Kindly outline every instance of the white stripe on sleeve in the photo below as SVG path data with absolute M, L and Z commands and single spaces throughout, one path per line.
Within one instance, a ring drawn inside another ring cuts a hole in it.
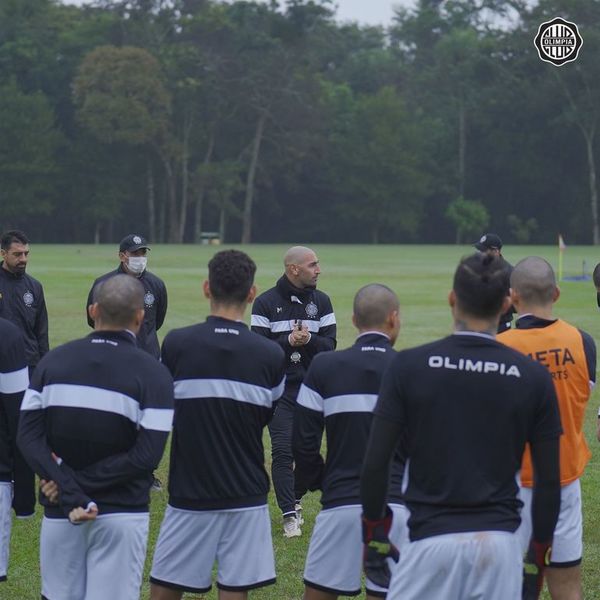
M 5 373 L 0 373 L 0 393 L 8 394 L 12 394 L 25 391 L 28 387 L 29 383 L 28 367 L 21 368 L 23 369 Z
M 321 395 L 311 388 L 304 384 L 302 384 L 298 395 L 297 402 L 304 407 L 318 412 L 323 413 L 324 405 L 324 401 Z

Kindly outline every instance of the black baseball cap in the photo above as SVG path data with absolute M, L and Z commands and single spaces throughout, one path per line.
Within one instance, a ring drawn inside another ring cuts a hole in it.
M 125 251 L 134 252 L 142 248 L 150 249 L 145 238 L 138 234 L 130 234 L 121 240 L 119 248 L 119 252 L 127 252 Z
M 495 249 L 500 250 L 503 245 L 501 238 L 497 234 L 491 233 L 485 233 L 474 246 L 478 251 L 484 252 L 488 250 Z

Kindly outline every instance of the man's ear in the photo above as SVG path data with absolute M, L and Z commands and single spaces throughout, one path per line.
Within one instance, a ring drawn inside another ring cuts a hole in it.
M 559 286 L 556 286 L 554 291 L 552 299 L 553 303 L 557 302 L 557 301 L 559 298 L 561 293 L 560 288 Z
M 252 285 L 248 293 L 248 295 L 246 301 L 250 305 L 254 300 L 257 294 L 257 287 L 254 285 Z
M 94 304 L 89 305 L 87 309 L 89 317 L 95 322 L 98 314 L 98 304 L 96 303 L 92 303 Z
M 451 290 L 448 295 L 448 302 L 450 307 L 454 308 L 454 307 L 456 304 L 456 294 L 454 290 Z
M 205 297 L 209 299 L 211 298 L 211 294 L 210 290 L 209 281 L 207 280 L 206 279 L 203 283 L 203 293 Z

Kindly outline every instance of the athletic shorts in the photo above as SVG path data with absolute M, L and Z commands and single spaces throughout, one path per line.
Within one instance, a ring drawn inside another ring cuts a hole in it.
M 147 545 L 149 522 L 149 513 L 117 513 L 98 516 L 95 520 L 76 525 L 71 524 L 67 519 L 51 519 L 44 517 L 41 530 L 40 547 L 42 586 L 42 599 L 47 600 L 139 600 Z
M 10 544 L 10 538 L 12 522 L 11 506 L 12 504 L 12 484 L 9 482 L 0 482 L 0 582 L 6 580 L 8 567 Z
M 362 558 L 363 551 L 361 517 L 362 509 L 361 505 L 349 505 L 324 510 L 318 513 L 310 542 L 304 573 L 304 584 L 310 587 L 333 594 L 348 596 L 357 596 L 361 591 Z M 407 537 L 406 521 L 409 513 L 404 505 L 391 505 L 393 517 L 390 539 L 400 550 Z M 385 597 L 386 590 L 367 579 L 366 588 L 370 595 Z M 391 571 L 396 563 L 388 559 Z
M 560 509 L 557 523 L 554 531 L 550 561 L 550 567 L 565 568 L 579 565 L 582 560 L 583 545 L 582 502 L 580 481 L 577 480 L 561 488 L 561 494 Z M 521 487 L 519 495 L 524 504 L 521 514 L 522 521 L 517 533 L 519 537 L 523 554 L 527 551 L 532 533 L 531 505 L 532 501 L 532 488 Z
M 520 600 L 522 592 L 522 570 L 523 566 L 518 538 L 514 533 L 494 531 L 484 531 L 439 535 L 404 544 L 398 566 L 392 577 L 386 600 Z
M 270 516 L 267 505 L 237 509 L 214 511 L 195 511 L 178 509 L 168 505 L 162 522 L 154 556 L 150 579 L 152 583 L 168 588 L 190 592 L 203 593 L 211 589 L 213 564 L 217 561 L 217 587 L 227 591 L 244 591 L 275 583 L 275 568 L 271 532 Z

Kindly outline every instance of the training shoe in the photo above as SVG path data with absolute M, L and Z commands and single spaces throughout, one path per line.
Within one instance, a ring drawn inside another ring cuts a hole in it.
M 297 537 L 302 535 L 299 522 L 297 516 L 291 516 L 287 517 L 284 517 L 283 524 L 283 533 L 284 537 L 288 538 Z
M 303 508 L 299 502 L 298 501 L 295 505 L 295 509 L 298 522 L 299 527 L 300 526 L 304 524 L 303 512 Z
M 155 476 L 154 475 L 153 480 L 151 487 L 152 490 L 155 491 L 159 492 L 163 491 L 163 486 L 161 481 Z

